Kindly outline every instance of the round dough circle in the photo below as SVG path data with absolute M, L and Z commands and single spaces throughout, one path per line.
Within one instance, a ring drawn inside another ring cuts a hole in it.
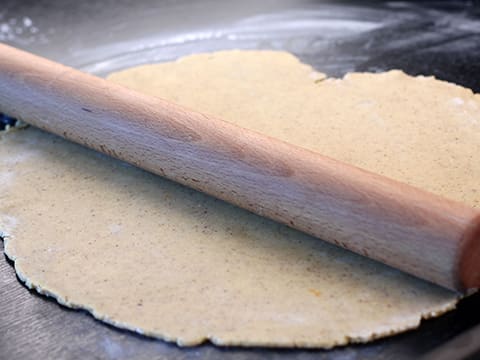
M 455 306 L 458 295 L 163 179 L 35 129 L 31 129 L 0 135 L 1 190 L 0 227 L 4 232 L 7 255 L 14 260 L 17 273 L 27 285 L 67 306 L 85 308 L 98 318 L 112 324 L 183 345 L 193 345 L 209 340 L 218 345 L 324 347 L 365 341 L 417 327 L 422 318 L 439 315 Z M 349 74 L 343 79 L 327 79 L 288 53 L 265 51 L 233 51 L 189 56 L 172 63 L 143 66 L 112 74 L 109 79 L 143 92 L 159 96 L 357 165 L 478 207 L 477 181 L 480 176 L 480 164 L 473 158 L 480 150 L 480 99 L 469 90 L 427 77 L 410 77 L 397 70 L 381 74 Z

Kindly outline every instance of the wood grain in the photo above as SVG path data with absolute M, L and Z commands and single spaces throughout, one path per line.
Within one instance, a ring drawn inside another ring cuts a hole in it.
M 0 44 L 0 110 L 43 129 L 254 212 L 445 287 L 461 291 L 480 286 L 480 216 L 478 211 L 464 205 L 301 148 L 179 106 L 161 99 L 141 94 L 109 82 L 22 51 Z

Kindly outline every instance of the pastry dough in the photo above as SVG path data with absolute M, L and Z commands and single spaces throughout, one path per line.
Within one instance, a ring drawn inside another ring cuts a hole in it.
M 421 319 L 438 315 L 454 307 L 459 295 L 301 233 L 41 131 L 31 128 L 0 135 L 0 227 L 6 242 L 5 253 L 14 260 L 17 273 L 27 285 L 69 307 L 83 308 L 107 323 L 184 345 L 193 345 L 208 340 L 220 345 L 320 347 L 327 348 L 352 342 L 362 342 L 417 327 Z M 157 95 L 218 117 L 475 206 L 479 206 L 480 163 L 474 159 L 480 151 L 480 98 L 470 90 L 429 77 L 410 77 L 399 71 L 376 74 L 349 74 L 343 79 L 328 79 L 287 53 L 266 51 L 232 51 L 190 56 L 171 63 L 138 67 L 110 75 L 111 80 L 146 93 Z

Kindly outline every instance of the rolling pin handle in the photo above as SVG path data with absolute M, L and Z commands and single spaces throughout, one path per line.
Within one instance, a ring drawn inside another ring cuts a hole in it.
M 460 278 L 462 283 L 461 285 L 465 290 L 470 289 L 476 289 L 480 288 L 480 216 L 476 216 L 472 221 L 469 227 L 466 231 L 462 240 L 463 246 L 462 254 L 460 258 Z

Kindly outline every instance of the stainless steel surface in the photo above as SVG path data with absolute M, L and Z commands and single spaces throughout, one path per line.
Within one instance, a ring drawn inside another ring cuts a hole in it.
M 35 1 L 3 0 L 0 4 L 0 40 L 72 66 L 101 75 L 125 67 L 143 63 L 170 60 L 186 54 L 222 49 L 241 48 L 283 49 L 293 52 L 321 71 L 333 76 L 340 76 L 349 71 L 379 71 L 398 67 L 411 74 L 435 75 L 439 78 L 461 84 L 480 92 L 480 12 L 477 2 L 399 2 L 371 1 L 365 2 L 288 0 L 198 1 L 110 0 L 101 2 L 93 0 Z M 480 296 L 476 295 L 462 302 L 459 309 L 440 318 L 426 321 L 418 330 L 368 344 L 352 346 L 326 351 L 218 348 L 208 344 L 187 349 L 119 330 L 95 320 L 85 312 L 66 309 L 52 301 L 29 291 L 16 279 L 12 265 L 0 258 L 0 359 L 88 359 L 193 359 L 200 358 L 223 359 L 311 359 L 410 359 L 428 353 L 455 336 L 480 322 Z
M 476 359 L 480 358 L 480 325 L 476 325 L 476 326 L 463 332 L 457 336 L 438 347 L 425 356 L 422 360 L 445 360 L 470 359 Z

